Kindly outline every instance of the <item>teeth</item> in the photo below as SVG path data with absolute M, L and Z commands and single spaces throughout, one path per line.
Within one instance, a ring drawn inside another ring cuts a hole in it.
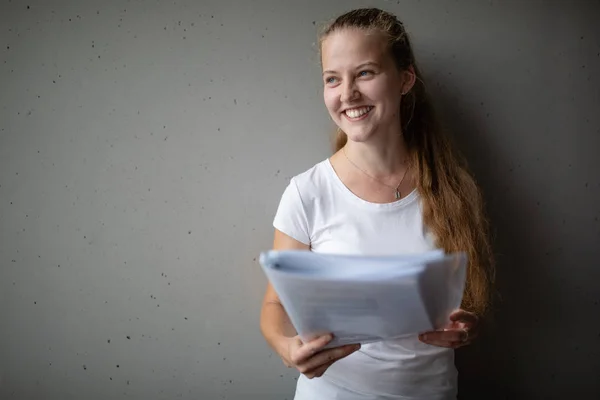
M 360 108 L 350 109 L 345 111 L 346 115 L 351 118 L 358 118 L 369 112 L 372 108 L 373 107 L 362 107 Z

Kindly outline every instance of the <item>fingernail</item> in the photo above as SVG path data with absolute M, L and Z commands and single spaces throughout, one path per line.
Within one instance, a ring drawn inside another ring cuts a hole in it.
M 421 334 L 420 337 L 421 340 L 427 340 L 427 335 L 425 334 Z

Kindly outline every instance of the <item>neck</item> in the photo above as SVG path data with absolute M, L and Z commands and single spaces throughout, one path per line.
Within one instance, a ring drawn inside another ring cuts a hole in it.
M 408 156 L 408 152 L 402 134 L 394 134 L 379 140 L 374 139 L 367 142 L 354 142 L 349 140 L 345 146 L 345 151 L 348 157 L 355 163 L 366 169 L 370 173 L 376 177 L 384 178 L 397 173 L 404 171 L 407 166 Z

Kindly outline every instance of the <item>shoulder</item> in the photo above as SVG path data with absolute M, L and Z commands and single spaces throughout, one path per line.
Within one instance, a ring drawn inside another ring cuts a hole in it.
M 323 189 L 329 186 L 331 182 L 331 166 L 329 163 L 329 158 L 314 165 L 310 168 L 292 177 L 290 181 L 290 186 L 293 186 L 297 190 L 300 197 L 307 200 L 319 196 Z
M 327 166 L 328 160 L 325 160 L 302 172 L 292 177 L 281 198 L 273 223 L 274 227 L 292 238 L 304 244 L 310 244 L 312 233 L 312 224 L 315 199 L 319 198 L 324 187 L 327 183 Z

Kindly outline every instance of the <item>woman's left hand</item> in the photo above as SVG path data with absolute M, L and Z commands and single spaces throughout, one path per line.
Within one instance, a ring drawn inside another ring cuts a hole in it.
M 451 321 L 447 327 L 439 330 L 420 333 L 419 340 L 425 343 L 436 346 L 451 348 L 455 349 L 469 344 L 477 337 L 480 325 L 479 319 L 476 314 L 460 309 L 453 312 L 449 318 Z

